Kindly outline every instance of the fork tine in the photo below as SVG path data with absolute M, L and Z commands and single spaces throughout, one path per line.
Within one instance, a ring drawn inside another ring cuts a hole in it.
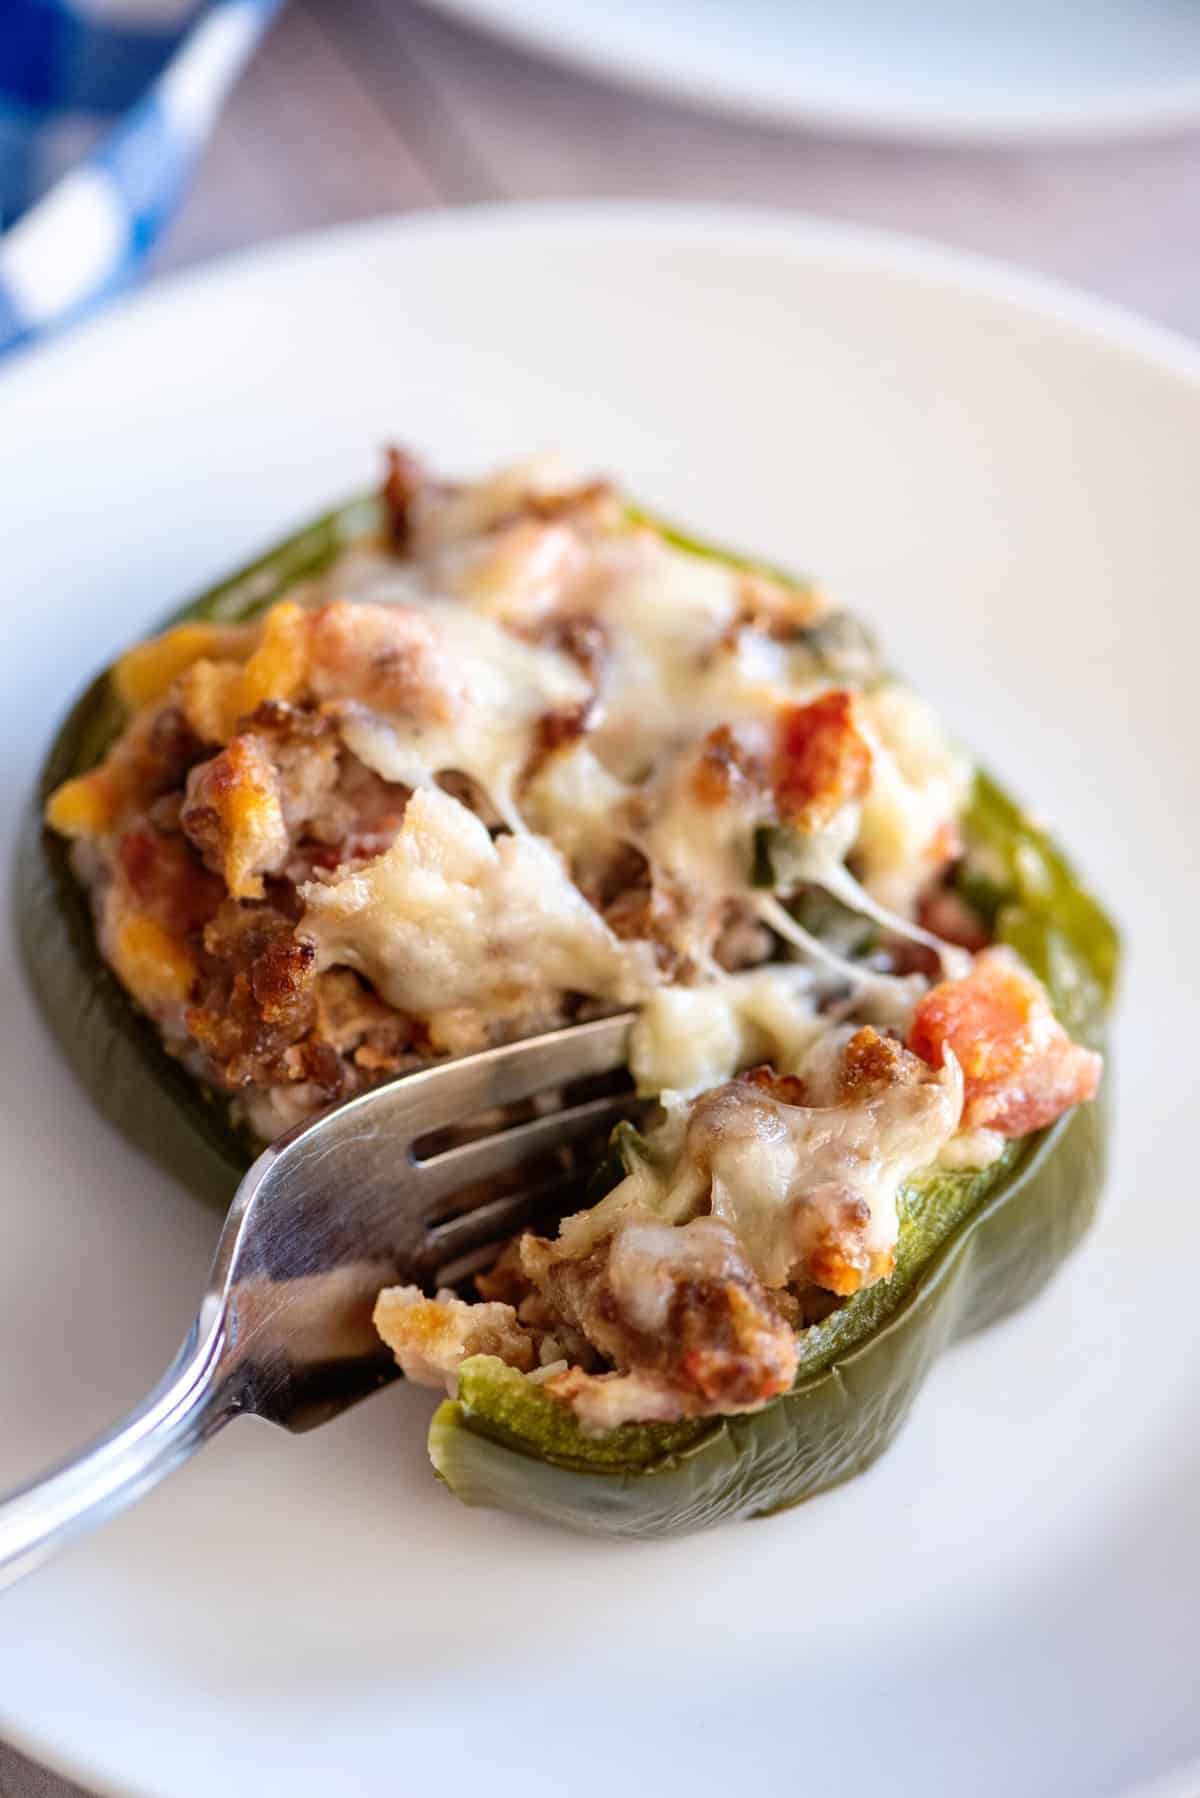
M 389 1088 L 389 1125 L 398 1135 L 406 1131 L 410 1141 L 494 1107 L 510 1104 L 587 1076 L 609 1072 L 624 1066 L 631 1014 L 626 1013 L 526 1039 L 400 1076 Z
M 540 1182 L 457 1215 L 432 1228 L 426 1257 L 431 1277 L 451 1283 L 461 1274 L 449 1264 L 459 1263 L 479 1250 L 500 1245 L 531 1220 L 555 1193 L 560 1192 L 579 1176 L 563 1170 Z
M 375 1389 L 390 1370 L 378 1353 L 348 1354 L 345 1324 L 350 1312 L 370 1345 L 369 1320 L 380 1285 L 457 1282 L 493 1257 L 504 1241 L 538 1212 L 573 1203 L 582 1180 L 564 1151 L 630 1108 L 633 1097 L 593 1099 L 517 1126 L 493 1145 L 491 1135 L 419 1162 L 413 1149 L 448 1125 L 461 1125 L 544 1091 L 558 1103 L 574 1082 L 623 1068 L 631 1015 L 623 1014 L 415 1071 L 356 1095 L 288 1131 L 267 1148 L 243 1179 L 228 1214 L 204 1303 L 207 1311 L 228 1320 L 222 1365 L 247 1408 L 295 1430 L 309 1427 Z M 505 1193 L 488 1186 L 488 1170 L 499 1170 Z M 486 1201 L 479 1211 L 461 1210 L 479 1196 Z
M 486 1180 L 594 1134 L 627 1114 L 638 1102 L 633 1093 L 602 1097 L 560 1110 L 458 1146 L 416 1164 L 414 1175 L 422 1202 L 430 1204 L 479 1181 Z

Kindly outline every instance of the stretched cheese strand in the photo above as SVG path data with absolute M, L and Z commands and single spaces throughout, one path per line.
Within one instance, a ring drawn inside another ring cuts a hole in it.
M 947 978 L 960 978 L 969 971 L 971 964 L 969 952 L 906 920 L 889 908 L 874 900 L 844 864 L 840 862 L 825 869 L 813 878 L 828 894 L 859 915 L 868 918 L 892 934 L 929 948 L 938 956 L 943 975 Z
M 851 985 L 865 989 L 875 988 L 889 994 L 908 987 L 905 977 L 881 972 L 843 958 L 800 925 L 772 895 L 760 894 L 756 896 L 756 908 L 763 922 L 777 934 L 809 958 L 826 966 Z

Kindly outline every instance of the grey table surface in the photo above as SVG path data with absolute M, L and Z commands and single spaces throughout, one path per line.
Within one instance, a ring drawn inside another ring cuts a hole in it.
M 646 196 L 784 207 L 909 231 L 1064 278 L 1191 335 L 1200 335 L 1200 128 L 1146 139 L 1003 149 L 952 149 L 868 142 L 744 124 L 640 96 L 541 61 L 454 25 L 410 0 L 292 0 L 230 99 L 188 197 L 156 257 L 150 278 L 286 234 L 387 212 L 510 199 Z M 0 1742 L 0 1798 L 81 1798 L 80 1791 Z

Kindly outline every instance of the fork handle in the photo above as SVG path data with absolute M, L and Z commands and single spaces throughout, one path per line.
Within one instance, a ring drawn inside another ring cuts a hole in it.
M 219 1368 L 224 1339 L 223 1319 L 206 1329 L 199 1318 L 166 1374 L 148 1396 L 115 1427 L 76 1456 L 0 1500 L 0 1589 L 13 1583 L 80 1532 L 125 1508 L 159 1481 L 221 1427 L 239 1408 L 237 1394 Z

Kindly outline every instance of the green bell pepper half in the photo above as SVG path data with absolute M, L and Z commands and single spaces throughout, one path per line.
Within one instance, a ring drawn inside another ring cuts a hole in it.
M 71 869 L 69 844 L 43 824 L 44 802 L 60 783 L 97 765 L 128 722 L 128 712 L 107 669 L 86 688 L 61 725 L 41 770 L 19 840 L 15 874 L 15 912 L 21 957 L 40 1008 L 69 1062 L 101 1111 L 129 1140 L 206 1201 L 223 1212 L 261 1144 L 231 1124 L 223 1099 L 204 1090 L 163 1047 L 156 1029 L 137 1009 L 99 952 L 88 896 Z M 159 631 L 190 619 L 236 625 L 259 616 L 298 582 L 321 574 L 350 548 L 381 537 L 384 513 L 377 499 L 364 496 L 338 508 L 281 543 L 244 570 L 162 620 Z
M 441 1403 L 430 1426 L 429 1450 L 436 1472 L 460 1498 L 596 1533 L 638 1537 L 682 1534 L 729 1518 L 771 1514 L 864 1471 L 892 1441 L 940 1349 L 1027 1303 L 1045 1284 L 1089 1226 L 1103 1182 L 1107 1133 L 1107 1087 L 1098 1100 L 1075 1108 L 1047 1129 L 1010 1144 L 996 1163 L 976 1173 L 933 1173 L 903 1188 L 896 1268 L 891 1278 L 855 1295 L 802 1334 L 798 1375 L 792 1389 L 754 1414 L 665 1425 L 628 1425 L 597 1438 L 583 1433 L 570 1411 L 493 1357 L 477 1356 L 462 1364 L 457 1398 Z M 79 1076 L 108 1119 L 145 1152 L 213 1204 L 226 1205 L 258 1145 L 232 1125 L 220 1097 L 205 1092 L 163 1048 L 99 953 L 86 894 L 71 871 L 68 845 L 41 823 L 45 799 L 63 781 L 96 765 L 124 726 L 127 714 L 106 671 L 85 691 L 63 723 L 44 765 L 17 859 L 17 913 L 23 959 L 42 1011 Z M 988 776 L 980 774 L 963 824 L 967 850 L 957 878 L 962 895 L 1044 980 L 1059 1017 L 1074 1036 L 1102 1048 L 1116 981 L 1119 945 L 1115 927 L 1050 839 Z M 164 622 L 252 620 L 300 581 L 327 570 L 347 549 L 379 537 L 383 520 L 378 501 L 362 497 L 330 513 Z M 760 566 L 662 526 L 677 548 L 747 567 Z M 631 523 L 657 522 L 630 506 Z

